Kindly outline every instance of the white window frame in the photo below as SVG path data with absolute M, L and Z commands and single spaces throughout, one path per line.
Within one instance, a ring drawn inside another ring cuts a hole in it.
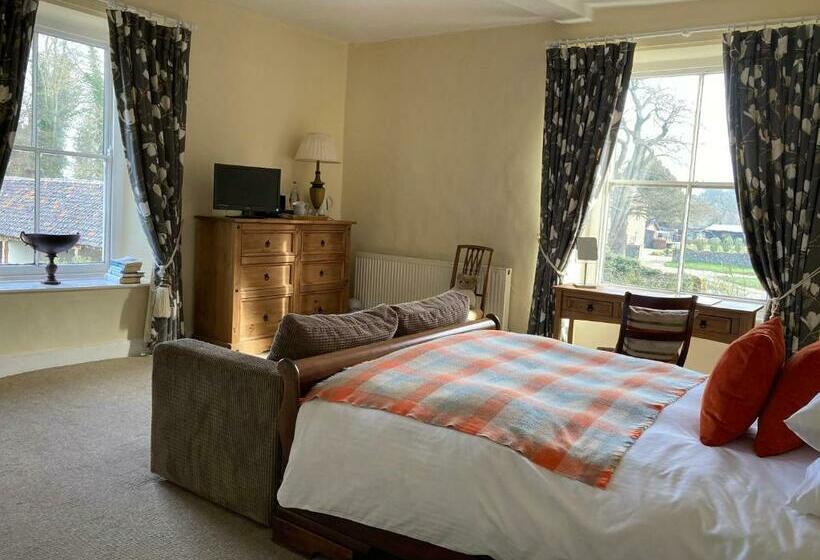
M 37 23 L 34 28 L 31 63 L 27 69 L 31 76 L 32 90 L 32 127 L 31 134 L 32 146 L 13 146 L 13 150 L 35 154 L 35 231 L 38 227 L 39 215 L 39 196 L 40 170 L 39 159 L 41 154 L 64 156 L 86 157 L 102 160 L 104 168 L 103 209 L 104 228 L 103 243 L 103 260 L 99 263 L 69 264 L 59 264 L 58 276 L 66 278 L 99 277 L 107 271 L 111 259 L 113 201 L 112 190 L 114 163 L 112 134 L 113 124 L 113 85 L 110 64 L 110 47 L 108 42 L 85 34 L 58 29 L 53 26 Z M 37 147 L 37 118 L 36 88 L 39 41 L 40 33 L 61 39 L 81 43 L 103 49 L 104 94 L 103 121 L 103 154 L 70 151 Z M 20 281 L 43 275 L 47 256 L 35 252 L 35 264 L 0 264 L 0 281 Z
M 611 166 L 607 171 L 600 199 L 601 203 L 600 222 L 598 226 L 598 239 L 606 240 L 609 217 L 609 199 L 613 188 L 623 188 L 629 186 L 654 188 L 685 189 L 685 203 L 682 227 L 680 252 L 678 260 L 676 290 L 623 285 L 604 281 L 604 272 L 606 257 L 605 247 L 601 250 L 596 272 L 597 284 L 616 287 L 681 295 L 692 295 L 736 301 L 757 302 L 764 301 L 761 299 L 695 292 L 688 292 L 683 290 L 685 256 L 689 226 L 689 213 L 693 189 L 707 189 L 734 190 L 734 182 L 704 182 L 695 180 L 704 83 L 706 75 L 724 74 L 723 68 L 718 67 L 705 67 L 701 68 L 676 69 L 665 71 L 633 73 L 632 79 L 698 75 L 698 88 L 692 139 L 692 151 L 687 181 L 648 181 L 621 179 L 613 179 Z

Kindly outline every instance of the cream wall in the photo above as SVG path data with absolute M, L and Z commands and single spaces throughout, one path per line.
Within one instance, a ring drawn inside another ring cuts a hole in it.
M 187 326 L 190 332 L 193 303 L 193 215 L 211 213 L 213 162 L 282 167 L 285 193 L 296 179 L 304 192 L 313 172 L 310 165 L 293 163 L 292 156 L 304 132 L 319 131 L 333 135 L 343 151 L 344 165 L 324 165 L 323 176 L 336 203 L 332 214 L 359 221 L 353 236 L 355 249 L 449 259 L 459 241 L 494 245 L 498 263 L 514 267 L 511 326 L 518 331 L 526 328 L 536 248 L 544 76 L 544 42 L 549 39 L 653 30 L 810 14 L 805 1 L 704 1 L 651 8 L 596 11 L 596 23 L 566 26 L 553 24 L 505 28 L 355 46 L 351 47 L 220 1 L 194 0 L 130 0 L 130 4 L 194 23 L 190 68 L 188 131 L 184 192 L 184 274 Z M 0 361 L 25 353 L 126 343 L 141 338 L 146 302 L 144 289 L 0 295 Z M 149 254 L 132 211 L 126 183 L 120 183 L 122 222 L 114 233 L 118 253 Z M 593 345 L 595 335 L 608 340 L 605 330 L 581 326 L 577 339 Z M 99 15 L 100 4 L 89 0 L 58 0 Z M 716 351 L 710 346 L 702 351 L 711 357 Z
M 312 177 L 312 166 L 291 160 L 304 133 L 315 131 L 332 134 L 342 150 L 347 72 L 347 45 L 281 23 L 270 18 L 218 1 L 194 0 L 129 0 L 129 4 L 196 24 L 191 44 L 188 124 L 183 199 L 184 219 L 183 256 L 186 318 L 193 317 L 193 279 L 194 215 L 212 213 L 212 163 L 221 162 L 282 168 L 282 189 L 286 194 L 295 179 L 305 192 Z M 70 347 L 92 346 L 142 337 L 146 304 L 144 289 L 138 289 L 139 297 L 130 290 L 88 291 L 0 295 L 0 361 L 30 350 L 35 340 L 38 351 Z M 114 225 L 119 251 L 149 256 L 125 183 L 114 186 L 125 192 L 123 221 Z M 335 205 L 332 213 L 339 217 L 342 206 L 342 165 L 324 165 L 323 176 Z M 101 15 L 99 3 L 86 0 L 59 0 L 59 4 Z
M 127 347 L 131 342 L 142 340 L 148 289 L 144 287 L 133 288 L 19 293 L 0 293 L 0 360 L 11 359 L 11 355 L 39 353 L 66 348 L 94 347 L 121 342 Z
M 188 120 L 183 201 L 183 254 L 186 330 L 191 332 L 193 311 L 193 279 L 194 215 L 212 214 L 212 185 L 213 163 L 218 162 L 281 168 L 283 192 L 288 193 L 292 181 L 297 181 L 304 193 L 313 175 L 311 164 L 294 162 L 292 158 L 304 134 L 314 131 L 332 134 L 343 151 L 348 48 L 346 44 L 319 36 L 224 2 L 199 0 L 134 0 L 128 4 L 192 22 L 196 27 L 191 42 Z M 342 165 L 324 165 L 322 177 L 335 204 L 332 214 L 338 217 L 342 210 Z
M 344 218 L 358 221 L 354 234 L 354 250 L 375 251 L 420 257 L 450 259 L 457 243 L 476 243 L 495 247 L 494 261 L 513 268 L 510 327 L 519 331 L 526 330 L 537 248 L 545 67 L 545 42 L 556 39 L 644 32 L 812 14 L 810 3 L 800 0 L 726 0 L 718 2 L 705 0 L 664 6 L 597 10 L 594 23 L 573 25 L 548 24 L 503 28 L 351 46 L 349 59 L 344 162 L 345 203 Z M 700 369 L 709 369 L 722 345 L 701 341 L 691 350 Z M 614 343 L 606 329 L 579 325 L 578 340 L 589 345 Z

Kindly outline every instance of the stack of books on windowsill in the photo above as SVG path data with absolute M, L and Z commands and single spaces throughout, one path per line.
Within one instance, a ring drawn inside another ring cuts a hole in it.
M 142 262 L 132 257 L 123 257 L 116 259 L 112 259 L 110 265 L 106 278 L 111 281 L 121 284 L 139 284 L 144 274 L 141 270 Z

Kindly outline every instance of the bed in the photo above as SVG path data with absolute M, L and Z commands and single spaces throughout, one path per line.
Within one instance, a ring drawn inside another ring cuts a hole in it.
M 496 327 L 490 320 L 406 340 L 279 365 L 286 386 L 280 418 L 280 436 L 286 465 L 278 492 L 273 526 L 276 539 L 306 553 L 319 553 L 332 558 L 348 558 L 372 546 L 404 558 L 452 558 L 489 557 L 499 560 L 534 558 L 776 558 L 814 559 L 820 549 L 820 521 L 783 507 L 817 453 L 807 448 L 763 460 L 754 455 L 750 440 L 742 439 L 720 449 L 703 446 L 697 436 L 702 385 L 694 388 L 665 409 L 625 455 L 605 491 L 562 476 L 538 466 L 511 449 L 488 440 L 383 411 L 317 400 L 299 405 L 298 398 L 317 382 L 351 365 L 370 360 L 410 345 L 475 329 Z

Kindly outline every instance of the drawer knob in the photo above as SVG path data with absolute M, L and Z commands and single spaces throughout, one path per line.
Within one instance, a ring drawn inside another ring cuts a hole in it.
M 269 321 L 269 317 L 267 313 L 263 315 L 263 320 L 264 322 L 268 322 Z
M 270 277 L 268 273 L 265 273 L 264 275 L 264 279 L 265 281 L 269 281 L 270 279 Z
M 590 303 L 591 304 L 588 304 L 586 308 L 587 312 L 593 312 L 594 310 L 594 305 Z
M 269 248 L 271 244 L 270 240 L 266 240 L 264 245 L 265 245 L 266 248 Z
M 319 275 L 321 277 L 323 277 L 324 273 L 325 272 L 321 269 L 320 268 Z
M 320 246 L 323 247 L 325 247 L 326 243 L 324 239 L 323 238 L 320 242 Z
M 707 324 L 708 325 L 706 320 L 702 319 L 701 321 L 700 319 L 699 326 L 702 330 L 703 329 L 707 328 Z

